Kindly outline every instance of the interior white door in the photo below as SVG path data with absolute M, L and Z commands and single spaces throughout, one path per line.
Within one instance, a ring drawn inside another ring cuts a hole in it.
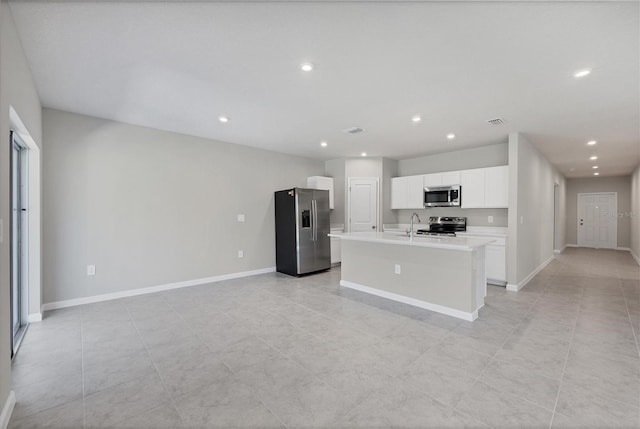
M 374 231 L 377 229 L 378 197 L 378 178 L 348 178 L 348 185 L 349 189 L 348 196 L 349 222 L 349 232 L 370 231 Z
M 578 216 L 577 220 L 578 238 L 578 246 L 582 247 L 605 248 L 617 248 L 617 193 L 582 193 L 578 195 Z

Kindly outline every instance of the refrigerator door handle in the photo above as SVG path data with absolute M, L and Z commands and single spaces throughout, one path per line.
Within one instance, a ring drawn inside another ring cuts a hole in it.
M 316 242 L 316 217 L 315 204 L 315 200 L 311 200 L 311 217 L 312 223 L 311 228 L 312 226 L 312 241 Z
M 317 222 L 318 218 L 317 211 L 317 202 L 314 198 L 314 200 L 312 200 L 313 216 L 313 241 L 317 241 Z

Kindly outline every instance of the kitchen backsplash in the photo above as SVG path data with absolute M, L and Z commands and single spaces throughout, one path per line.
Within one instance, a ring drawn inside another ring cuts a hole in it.
M 508 209 L 485 209 L 481 208 L 475 209 L 468 209 L 441 207 L 434 207 L 436 208 L 411 210 L 398 210 L 398 216 L 397 223 L 409 223 L 411 215 L 415 212 L 420 216 L 422 223 L 427 223 L 430 216 L 467 217 L 467 226 L 483 226 L 504 227 L 508 226 Z M 493 216 L 493 223 L 489 223 L 488 216 Z

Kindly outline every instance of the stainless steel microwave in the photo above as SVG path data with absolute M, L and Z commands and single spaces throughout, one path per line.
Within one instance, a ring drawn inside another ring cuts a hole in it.
M 449 186 L 430 186 L 424 188 L 424 207 L 459 207 L 461 204 L 461 185 L 451 185 Z

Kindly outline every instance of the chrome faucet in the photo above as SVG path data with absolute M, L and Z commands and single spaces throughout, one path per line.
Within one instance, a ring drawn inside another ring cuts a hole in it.
M 419 224 L 421 222 L 420 218 L 418 214 L 414 212 L 411 217 L 410 222 L 410 227 L 409 236 L 411 240 L 413 237 L 413 229 L 414 223 L 413 225 L 414 217 L 417 218 Z

